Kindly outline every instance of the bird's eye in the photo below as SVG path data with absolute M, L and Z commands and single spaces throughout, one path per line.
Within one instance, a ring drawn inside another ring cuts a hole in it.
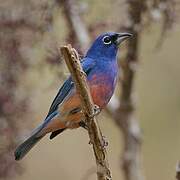
M 111 44 L 111 38 L 109 36 L 105 36 L 103 39 L 103 43 L 106 44 Z

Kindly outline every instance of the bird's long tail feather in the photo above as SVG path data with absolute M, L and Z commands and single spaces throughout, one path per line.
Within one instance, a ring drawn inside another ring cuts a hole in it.
M 34 130 L 31 136 L 20 145 L 18 146 L 14 153 L 15 157 L 15 160 L 19 160 L 23 158 L 34 146 L 34 145 L 42 139 L 42 138 L 47 134 L 42 132 L 42 131 L 52 119 L 54 117 L 58 114 L 57 113 L 56 111 L 54 112 L 48 116 L 45 120 L 39 127 Z
M 41 129 L 42 128 L 38 128 L 38 130 L 34 133 L 26 140 L 22 144 L 18 146 L 14 153 L 15 157 L 15 160 L 19 160 L 23 158 L 34 146 L 37 142 L 44 137 L 44 135 L 38 136 L 39 132 Z

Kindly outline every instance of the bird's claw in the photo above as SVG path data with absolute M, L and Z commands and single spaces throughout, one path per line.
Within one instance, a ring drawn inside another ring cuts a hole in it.
M 94 106 L 94 111 L 92 115 L 90 117 L 92 118 L 100 113 L 101 110 L 100 110 L 99 106 L 95 105 Z M 84 129 L 88 130 L 88 126 L 86 121 L 80 121 L 79 124 L 79 126 L 84 128 Z
M 99 106 L 98 105 L 94 105 L 94 115 L 98 115 L 101 111 Z
M 100 107 L 98 105 L 94 105 L 94 107 L 93 111 L 94 111 L 92 115 L 90 117 L 92 118 L 100 113 L 101 111 Z

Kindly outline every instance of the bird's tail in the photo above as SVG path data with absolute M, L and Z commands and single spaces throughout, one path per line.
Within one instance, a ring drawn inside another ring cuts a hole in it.
M 43 129 L 40 127 L 38 127 L 31 136 L 20 145 L 18 146 L 14 153 L 15 157 L 15 160 L 19 160 L 23 158 L 34 146 L 38 141 L 39 143 L 39 140 L 43 138 L 45 134 L 40 136 L 39 137 L 39 132 Z
M 19 160 L 23 158 L 34 146 L 34 145 L 42 139 L 46 134 L 46 132 L 43 132 L 43 130 L 48 124 L 52 119 L 52 118 L 56 116 L 58 112 L 54 111 L 56 112 L 54 112 L 48 116 L 47 116 L 45 120 L 39 127 L 34 130 L 31 136 L 20 145 L 18 146 L 14 153 L 15 157 L 15 160 Z

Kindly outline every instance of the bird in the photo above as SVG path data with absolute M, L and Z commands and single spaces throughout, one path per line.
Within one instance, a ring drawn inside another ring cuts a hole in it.
M 100 110 L 104 109 L 110 100 L 114 92 L 117 81 L 118 75 L 120 70 L 118 66 L 117 57 L 119 45 L 126 39 L 131 38 L 132 34 L 125 32 L 118 33 L 116 32 L 106 32 L 101 34 L 96 38 L 92 44 L 84 57 L 81 61 L 81 65 L 83 69 L 87 76 L 87 82 L 89 87 L 93 102 Z M 43 138 L 46 134 L 51 133 L 50 140 L 54 138 L 65 130 L 68 129 L 74 129 L 80 127 L 85 127 L 85 118 L 82 109 L 81 101 L 79 95 L 76 90 L 75 85 L 71 76 L 69 76 L 59 90 L 52 103 L 50 107 L 46 117 L 40 125 L 31 133 L 30 137 L 26 139 L 23 143 L 18 146 L 14 152 L 15 160 L 20 160 L 30 151 L 33 146 Z

